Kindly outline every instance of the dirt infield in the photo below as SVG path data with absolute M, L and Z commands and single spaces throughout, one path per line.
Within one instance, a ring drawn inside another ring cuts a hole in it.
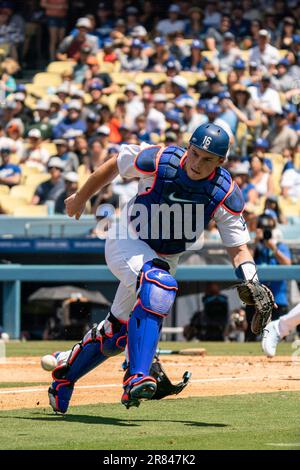
M 266 358 L 257 356 L 208 356 L 204 357 L 180 356 L 165 356 L 160 359 L 171 378 L 175 381 L 180 379 L 184 371 L 188 370 L 192 372 L 192 379 L 190 384 L 180 397 L 230 395 L 252 393 L 262 393 L 280 391 L 300 391 L 300 363 L 291 361 L 291 357 L 280 356 L 270 360 Z M 121 384 L 123 373 L 121 369 L 122 358 L 115 357 L 82 379 L 76 387 L 72 401 L 72 405 L 103 403 L 116 403 L 120 401 L 121 389 Z M 39 363 L 39 358 L 31 357 L 8 358 L 5 363 L 0 364 L 0 383 L 41 383 L 51 381 L 51 374 L 42 370 Z M 48 406 L 47 387 L 35 385 L 15 388 L 0 388 L 0 410 L 27 408 L 42 408 Z

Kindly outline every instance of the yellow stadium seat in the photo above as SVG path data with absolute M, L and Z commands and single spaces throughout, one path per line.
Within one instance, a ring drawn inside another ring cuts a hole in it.
M 32 174 L 27 177 L 25 182 L 26 186 L 30 186 L 34 189 L 35 189 L 42 183 L 49 180 L 50 179 L 50 175 L 48 174 L 41 173 L 39 174 Z
M 26 199 L 22 198 L 16 198 L 9 195 L 0 195 L 0 207 L 3 209 L 5 213 L 9 214 L 13 214 L 14 210 L 19 207 L 22 206 L 27 205 L 27 203 Z
M 10 159 L 10 163 L 13 164 L 18 165 L 20 161 L 20 156 L 16 154 L 11 154 Z
M 25 85 L 27 93 L 28 93 L 34 97 L 39 98 L 43 98 L 46 94 L 46 88 L 42 86 L 33 84 L 30 83 Z
M 295 167 L 298 169 L 300 169 L 300 153 L 296 153 L 295 158 Z
M 126 85 L 131 82 L 134 81 L 134 74 L 130 74 L 125 72 L 115 72 L 111 73 L 111 77 L 114 84 L 115 83 L 119 85 Z
M 146 79 L 147 80 L 151 80 L 155 85 L 159 83 L 163 82 L 167 80 L 166 74 L 164 73 L 154 72 L 151 72 L 147 73 L 138 73 L 136 77 L 135 77 L 133 81 L 138 84 L 140 85 L 144 83 Z
M 199 74 L 194 72 L 184 71 L 179 74 L 186 79 L 188 83 L 189 86 L 192 86 L 196 84 L 199 80 Z
M 202 50 L 202 55 L 203 57 L 209 59 L 207 60 L 211 61 L 215 53 L 215 52 L 208 50 L 204 50 L 203 52 Z
M 29 204 L 32 200 L 32 199 L 34 192 L 35 187 L 34 189 L 32 186 L 20 185 L 16 185 L 11 188 L 10 193 L 11 196 L 17 198 L 24 198 Z
M 42 73 L 38 73 L 34 76 L 33 83 L 34 85 L 39 86 L 46 88 L 51 87 L 57 87 L 62 83 L 62 79 L 61 77 L 58 73 L 48 72 L 40 72 Z
M 241 50 L 240 52 L 239 50 L 239 55 L 241 59 L 247 62 L 248 62 L 249 58 L 249 50 Z
M 63 74 L 61 73 L 67 72 L 69 73 L 73 71 L 74 65 L 77 63 L 74 61 L 53 61 L 55 62 L 51 62 L 47 67 L 47 72 L 50 73 Z
M 20 206 L 15 208 L 12 215 L 21 217 L 23 216 L 26 217 L 46 217 L 48 214 L 48 209 L 47 205 L 23 205 L 25 206 Z
M 43 149 L 47 150 L 50 156 L 57 155 L 57 150 L 56 145 L 52 142 L 43 142 L 41 146 Z
M 279 51 L 280 57 L 281 59 L 286 57 L 288 53 L 288 50 L 286 49 L 280 49 Z
M 279 205 L 281 209 L 283 214 L 286 216 L 300 216 L 300 207 L 299 200 L 294 201 L 289 198 L 285 198 L 281 195 L 279 198 Z
M 10 189 L 9 188 L 8 186 L 4 185 L 0 185 L 0 195 L 5 195 L 9 194 Z
M 224 71 L 222 71 L 218 73 L 218 77 L 221 82 L 221 83 L 225 85 L 227 83 L 227 79 L 228 73 Z

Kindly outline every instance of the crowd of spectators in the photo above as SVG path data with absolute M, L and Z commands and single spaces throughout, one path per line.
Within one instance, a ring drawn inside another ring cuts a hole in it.
M 186 146 L 190 135 L 197 126 L 206 122 L 215 122 L 224 126 L 233 137 L 233 144 L 226 166 L 242 189 L 249 215 L 261 213 L 268 198 L 287 204 L 293 215 L 300 215 L 300 144 L 300 1 L 189 1 L 163 2 L 114 0 L 89 6 L 79 6 L 65 0 L 43 0 L 22 2 L 0 1 L 0 52 L 2 58 L 0 80 L 0 205 L 4 213 L 11 209 L 1 202 L 8 197 L 2 186 L 9 187 L 11 196 L 19 194 L 13 186 L 27 186 L 27 203 L 39 206 L 53 200 L 55 213 L 64 213 L 63 197 L 76 189 L 97 167 L 117 153 L 123 142 L 138 145 L 142 143 Z M 92 200 L 89 210 L 93 212 L 102 200 L 111 202 L 117 207 L 135 193 L 138 182 L 117 178 L 112 185 Z M 55 65 L 36 86 L 19 78 L 32 54 Z

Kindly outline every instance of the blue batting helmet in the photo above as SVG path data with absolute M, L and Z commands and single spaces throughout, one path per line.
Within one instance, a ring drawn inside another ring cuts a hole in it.
M 190 140 L 190 144 L 222 158 L 226 158 L 229 150 L 230 144 L 230 138 L 228 133 L 221 127 L 212 123 L 207 123 L 200 126 L 196 129 L 192 135 Z

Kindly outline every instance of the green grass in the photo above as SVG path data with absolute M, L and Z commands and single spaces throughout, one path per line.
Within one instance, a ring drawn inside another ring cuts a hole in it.
M 36 387 L 48 385 L 49 387 L 49 382 L 0 382 L 0 389 L 4 388 L 8 388 L 31 387 Z
M 280 392 L 280 393 L 167 400 L 159 402 L 144 402 L 139 409 L 126 410 L 119 404 L 103 404 L 87 406 L 72 407 L 66 416 L 55 415 L 47 409 L 35 410 L 21 410 L 0 412 L 0 449 L 91 449 L 128 450 L 143 449 L 148 450 L 237 449 L 300 449 L 299 411 L 300 399 L 300 392 Z
M 197 348 L 202 347 L 206 348 L 209 355 L 262 355 L 261 346 L 259 342 L 253 343 L 235 343 L 213 342 L 160 342 L 160 349 L 171 349 L 178 350 L 186 348 Z M 74 344 L 74 342 L 58 341 L 29 341 L 27 342 L 9 342 L 7 345 L 7 357 L 24 356 L 40 356 L 57 351 L 69 350 Z M 290 343 L 282 342 L 278 347 L 278 355 L 291 355 L 293 351 Z

